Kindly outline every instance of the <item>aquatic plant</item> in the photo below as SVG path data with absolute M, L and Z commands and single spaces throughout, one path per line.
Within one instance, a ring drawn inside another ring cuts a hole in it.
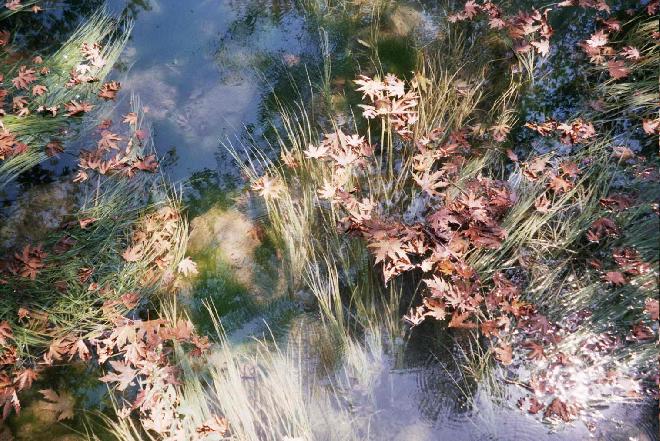
M 554 423 L 583 419 L 591 426 L 599 405 L 635 401 L 657 392 L 658 246 L 657 122 L 653 84 L 657 83 L 657 44 L 647 37 L 657 25 L 655 1 L 631 11 L 614 11 L 632 17 L 621 24 L 604 1 L 563 2 L 549 9 L 511 14 L 491 1 L 468 1 L 460 11 L 448 16 L 446 35 L 420 50 L 418 69 L 406 79 L 384 72 L 378 61 L 378 19 L 371 23 L 372 38 L 363 45 L 374 51 L 347 93 L 363 96 L 352 120 L 333 118 L 331 105 L 322 106 L 327 118 L 320 122 L 314 100 L 281 109 L 274 131 L 281 158 L 274 160 L 258 145 L 248 146 L 248 156 L 229 146 L 269 217 L 264 227 L 281 253 L 290 293 L 311 292 L 320 307 L 311 324 L 290 336 L 285 350 L 272 337 L 243 348 L 228 340 L 219 321 L 214 323 L 218 341 L 206 355 L 207 342 L 195 336 L 184 312 L 171 305 L 161 306 L 162 320 L 133 320 L 115 315 L 114 325 L 92 341 L 99 359 L 113 358 L 103 380 L 115 386 L 125 400 L 115 406 L 120 419 L 106 418 L 116 439 L 363 439 L 372 436 L 368 417 L 352 408 L 350 388 L 370 389 L 385 348 L 395 347 L 417 326 L 432 320 L 461 338 L 460 387 L 476 410 L 486 392 L 490 401 L 509 399 L 525 412 Z M 576 67 L 590 82 L 581 110 L 559 120 L 536 114 L 522 124 L 522 99 L 538 76 L 537 58 L 553 55 L 551 18 L 556 9 L 591 7 L 606 30 L 597 30 L 582 46 L 590 60 Z M 107 130 L 96 150 L 81 157 L 79 180 L 91 184 L 87 171 L 111 180 L 154 169 L 153 160 L 112 153 L 115 135 Z M 113 257 L 135 265 L 145 264 L 147 243 L 180 221 L 168 208 L 139 218 Z M 146 275 L 172 275 L 174 261 L 183 277 L 197 270 L 191 260 L 156 253 L 147 258 Z M 17 255 L 23 279 L 39 278 L 47 259 L 42 248 L 30 246 Z M 332 71 L 327 64 L 317 90 L 328 95 Z M 315 3 L 308 6 L 318 18 L 333 8 L 331 4 Z M 81 219 L 81 230 L 97 224 L 93 216 Z M 376 16 L 388 8 L 378 1 L 372 7 Z M 172 354 L 182 372 L 176 381 Z M 169 227 L 147 227 L 162 221 Z M 62 399 L 48 392 L 51 401 Z
M 118 83 L 102 83 L 122 50 L 130 33 L 131 23 L 118 23 L 114 17 L 100 11 L 89 18 L 55 53 L 42 56 L 35 54 L 30 59 L 12 47 L 11 34 L 4 30 L 2 41 L 2 77 L 11 80 L 11 84 L 2 88 L 2 144 L 0 148 L 0 188 L 5 187 L 21 173 L 53 156 L 61 154 L 66 143 L 77 130 L 77 124 L 83 116 L 95 107 L 89 100 L 98 94 L 109 100 L 108 87 L 118 89 Z
M 113 121 L 105 120 L 94 128 L 101 137 L 93 151 L 80 151 L 73 206 L 59 221 L 59 226 L 42 232 L 43 242 L 33 244 L 28 236 L 14 238 L 20 249 L 6 251 L 0 269 L 1 316 L 0 361 L 2 420 L 13 410 L 20 412 L 19 392 L 29 389 L 48 367 L 71 362 L 76 359 L 110 365 L 123 374 L 108 373 L 101 380 L 118 383 L 122 391 L 139 376 L 143 393 L 140 410 L 144 416 L 147 408 L 158 409 L 162 401 L 153 395 L 164 392 L 172 377 L 164 354 L 153 352 L 163 339 L 190 340 L 178 324 L 172 330 L 157 320 L 147 321 L 144 329 L 135 316 L 148 305 L 150 296 L 175 282 L 178 273 L 184 277 L 195 271 L 194 263 L 183 257 L 187 234 L 187 224 L 181 215 L 179 198 L 155 171 L 158 165 L 147 130 L 143 129 L 139 103 L 134 101 L 134 110 L 126 115 L 121 126 L 110 130 Z M 55 54 L 26 60 L 9 46 L 9 33 L 3 33 L 3 67 L 13 86 L 1 92 L 13 100 L 13 114 L 2 112 L 3 139 L 0 168 L 0 185 L 7 185 L 18 175 L 48 157 L 61 154 L 70 136 L 59 136 L 67 131 L 86 129 L 90 122 L 79 117 L 96 105 L 86 101 L 96 95 L 102 100 L 113 100 L 121 86 L 113 81 L 99 85 L 126 42 L 130 25 L 122 26 L 112 17 L 101 11 L 92 16 Z M 58 419 L 73 418 L 71 398 L 49 389 L 42 393 L 59 410 Z M 18 95 L 30 89 L 31 99 Z M 131 363 L 138 368 L 129 371 Z
M 484 118 L 479 105 L 489 101 L 479 94 L 479 87 L 460 89 L 455 79 L 463 72 L 439 71 L 431 79 L 417 74 L 408 86 L 392 75 L 381 78 L 360 77 L 356 83 L 368 102 L 360 106 L 366 119 L 381 121 L 381 129 L 350 136 L 335 126 L 320 139 L 304 114 L 284 117 L 287 138 L 281 138 L 282 164 L 248 164 L 245 173 L 252 177 L 252 189 L 264 196 L 273 227 L 282 239 L 293 274 L 301 274 L 304 267 L 329 267 L 346 242 L 331 240 L 332 245 L 307 238 L 310 231 L 320 231 L 333 238 L 333 221 L 338 230 L 362 237 L 382 270 L 384 284 L 405 273 L 422 273 L 423 285 L 413 291 L 427 293 L 421 305 L 412 309 L 406 319 L 415 326 L 427 317 L 448 321 L 448 327 L 475 329 L 492 342 L 492 353 L 504 365 L 537 365 L 525 386 L 534 393 L 528 412 L 569 421 L 579 413 L 588 418 L 591 403 L 612 393 L 622 401 L 642 392 L 658 370 L 651 367 L 657 357 L 654 331 L 645 323 L 654 318 L 655 302 L 649 295 L 657 286 L 655 245 L 640 239 L 658 222 L 647 199 L 630 218 L 643 224 L 639 230 L 626 222 L 627 235 L 641 248 L 624 247 L 614 250 L 615 262 L 640 280 L 624 300 L 609 285 L 628 284 L 624 272 L 612 270 L 597 274 L 591 287 L 573 297 L 583 308 L 596 302 L 603 306 L 588 325 L 584 320 L 592 315 L 576 309 L 567 317 L 565 283 L 559 283 L 560 271 L 535 271 L 531 263 L 562 261 L 562 268 L 584 266 L 584 238 L 594 243 L 623 234 L 621 228 L 609 218 L 596 216 L 603 208 L 626 209 L 633 203 L 624 193 L 607 199 L 611 181 L 630 165 L 645 162 L 627 147 L 609 148 L 613 120 L 623 127 L 630 114 L 650 134 L 656 131 L 642 92 L 638 104 L 608 120 L 598 120 L 598 114 L 587 113 L 592 122 L 579 117 L 565 123 L 548 120 L 542 123 L 527 122 L 526 126 L 545 137 L 557 133 L 561 142 L 569 146 L 570 154 L 533 156 L 522 162 L 511 149 L 506 152 L 516 171 L 507 182 L 486 178 L 487 173 L 509 173 L 492 162 L 501 160 L 493 146 L 506 141 L 513 124 L 494 119 L 497 114 L 515 118 L 518 87 L 514 84 L 493 101 L 504 108 L 491 107 L 494 116 Z M 549 10 L 502 19 L 502 25 L 514 40 L 540 30 L 544 41 L 513 41 L 513 53 L 529 54 L 533 47 L 542 56 L 548 55 L 552 30 L 547 21 Z M 474 108 L 465 114 L 447 105 L 449 118 L 430 118 L 427 103 L 447 103 L 440 91 L 453 89 L 474 100 Z M 644 65 L 626 67 L 619 63 L 598 86 L 600 91 L 632 91 L 632 86 L 618 87 L 616 82 L 638 69 L 642 83 L 653 83 L 654 73 L 644 73 Z M 352 295 L 331 301 L 321 290 L 313 289 L 326 313 L 332 309 L 339 328 L 345 314 L 351 315 Z M 449 21 L 472 20 L 478 11 L 486 11 L 492 20 L 501 18 L 503 13 L 488 1 L 482 6 L 472 5 Z M 603 369 L 618 373 L 606 377 L 613 388 L 588 387 L 575 376 L 576 372 L 592 372 L 584 379 L 605 375 Z M 646 8 L 642 8 L 628 26 L 633 29 L 652 29 L 644 25 Z M 648 193 L 658 194 L 654 178 L 645 173 L 640 183 Z M 638 43 L 653 64 L 656 43 Z M 621 55 L 634 61 L 639 49 L 629 44 Z M 361 267 L 359 260 L 347 262 L 346 275 Z M 533 75 L 533 66 L 522 56 L 519 63 Z M 594 298 L 604 290 L 612 295 L 602 303 Z M 581 338 L 568 330 L 584 326 Z M 582 277 L 583 271 L 572 272 L 569 281 Z M 592 37 L 589 47 L 605 45 Z M 474 154 L 475 144 L 483 147 L 481 154 Z M 607 11 L 602 3 L 594 3 L 596 9 Z M 349 284 L 350 275 L 336 284 Z M 583 385 L 570 391 L 569 383 Z

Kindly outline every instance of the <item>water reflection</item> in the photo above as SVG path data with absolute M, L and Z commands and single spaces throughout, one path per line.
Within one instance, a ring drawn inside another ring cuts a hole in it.
M 222 174 L 231 172 L 234 166 L 228 159 L 218 157 L 220 141 L 228 137 L 239 136 L 247 125 L 258 126 L 263 92 L 268 90 L 260 74 L 274 64 L 282 62 L 283 54 L 298 58 L 303 51 L 305 30 L 302 17 L 286 4 L 277 2 L 270 6 L 259 2 L 235 2 L 210 0 L 192 2 L 162 1 L 150 1 L 136 17 L 131 39 L 120 61 L 121 66 L 113 75 L 123 83 L 123 97 L 116 112 L 126 111 L 131 94 L 138 95 L 152 126 L 155 144 L 160 155 L 176 150 L 177 161 L 167 171 L 173 180 L 182 180 L 203 169 L 219 170 Z M 114 0 L 110 3 L 113 11 L 124 11 L 128 6 L 125 1 Z

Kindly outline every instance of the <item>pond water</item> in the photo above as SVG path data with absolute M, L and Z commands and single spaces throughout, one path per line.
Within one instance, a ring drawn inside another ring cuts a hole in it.
M 109 10 L 119 13 L 129 11 L 134 20 L 132 35 L 116 69 L 111 76 L 122 83 L 122 92 L 114 110 L 115 118 L 129 111 L 131 95 L 138 97 L 152 131 L 155 148 L 165 164 L 164 171 L 172 181 L 187 185 L 190 179 L 206 172 L 231 177 L 236 175 L 236 166 L 220 144 L 225 140 L 252 136 L 257 139 L 267 128 L 273 111 L 268 106 L 274 86 L 287 79 L 291 69 L 300 69 L 305 62 L 318 56 L 317 30 L 291 2 L 244 0 L 146 0 L 135 2 L 113 0 L 108 3 Z M 629 407 L 610 410 L 620 422 L 610 422 L 593 435 L 582 426 L 552 433 L 550 428 L 512 408 L 490 405 L 485 400 L 480 412 L 461 410 L 459 394 L 447 369 L 449 356 L 440 354 L 429 363 L 429 350 L 416 348 L 414 357 L 400 367 L 386 356 L 371 392 L 375 404 L 373 423 L 379 439 L 415 440 L 538 440 L 547 439 L 570 440 L 591 438 L 613 440 L 636 439 L 640 441 L 657 439 L 657 419 L 648 413 L 648 408 Z M 432 18 L 419 7 L 410 13 L 432 32 Z M 98 396 L 88 402 L 90 408 L 98 404 Z M 255 333 L 241 328 L 245 339 Z M 401 55 L 393 45 L 395 56 Z M 262 316 L 251 318 L 259 322 Z
M 124 102 L 133 94 L 139 98 L 152 129 L 154 142 L 160 156 L 173 159 L 166 172 L 175 181 L 185 180 L 196 172 L 210 170 L 221 173 L 231 173 L 236 167 L 219 146 L 221 141 L 243 135 L 247 128 L 263 126 L 263 95 L 269 91 L 267 75 L 289 64 L 297 64 L 307 47 L 306 30 L 302 16 L 286 2 L 269 4 L 255 1 L 228 1 L 206 0 L 189 2 L 149 0 L 136 15 L 132 35 L 114 76 L 122 82 Z M 111 10 L 122 10 L 126 4 L 123 0 L 110 1 Z

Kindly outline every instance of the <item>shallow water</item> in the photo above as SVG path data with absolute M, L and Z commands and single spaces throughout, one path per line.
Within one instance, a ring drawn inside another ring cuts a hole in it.
M 150 0 L 135 16 L 132 35 L 114 76 L 122 82 L 123 100 L 118 107 L 126 109 L 131 94 L 138 96 L 153 131 L 153 139 L 159 155 L 176 158 L 167 168 L 167 174 L 175 181 L 185 180 L 195 173 L 207 169 L 222 173 L 231 173 L 236 167 L 220 148 L 221 141 L 242 136 L 248 126 L 260 126 L 265 123 L 260 119 L 263 97 L 268 91 L 268 84 L 263 73 L 296 61 L 305 49 L 305 30 L 302 17 L 287 4 L 268 4 L 252 1 L 221 1 L 205 0 L 190 2 Z M 110 2 L 111 10 L 121 10 L 126 4 L 121 0 Z
M 113 113 L 115 119 L 129 111 L 131 94 L 138 97 L 152 131 L 155 148 L 165 162 L 164 171 L 171 180 L 185 184 L 191 178 L 207 170 L 222 176 L 236 176 L 236 166 L 221 146 L 222 141 L 253 135 L 256 139 L 267 126 L 269 112 L 265 102 L 274 84 L 286 78 L 287 72 L 315 54 L 316 46 L 313 40 L 317 30 L 310 28 L 302 14 L 290 2 L 230 1 L 199 0 L 195 1 L 161 0 L 146 0 L 142 2 L 130 2 L 134 25 L 132 36 L 112 77 L 122 83 L 122 92 Z M 398 364 L 388 357 L 377 367 L 378 372 L 367 404 L 373 428 L 371 439 L 411 440 L 570 440 L 593 438 L 613 440 L 626 439 L 657 440 L 657 415 L 648 412 L 649 407 L 618 407 L 608 410 L 622 422 L 606 422 L 592 434 L 580 424 L 556 432 L 514 408 L 493 405 L 488 399 L 478 400 L 477 410 L 460 407 L 463 401 L 451 374 L 451 354 L 447 352 L 431 357 L 423 344 L 404 364 Z M 111 0 L 108 7 L 116 12 L 126 11 L 126 0 Z M 238 336 L 249 337 L 253 330 L 239 329 Z M 359 408 L 361 397 L 355 396 L 351 398 Z M 249 323 L 259 322 L 262 317 L 254 317 Z M 426 16 L 429 28 L 433 29 L 430 17 Z

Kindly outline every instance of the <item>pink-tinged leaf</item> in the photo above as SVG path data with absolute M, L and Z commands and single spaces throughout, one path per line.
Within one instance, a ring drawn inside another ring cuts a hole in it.
M 610 60 L 607 64 L 608 70 L 611 77 L 616 80 L 626 77 L 630 74 L 630 69 L 625 65 L 624 61 L 620 60 Z

